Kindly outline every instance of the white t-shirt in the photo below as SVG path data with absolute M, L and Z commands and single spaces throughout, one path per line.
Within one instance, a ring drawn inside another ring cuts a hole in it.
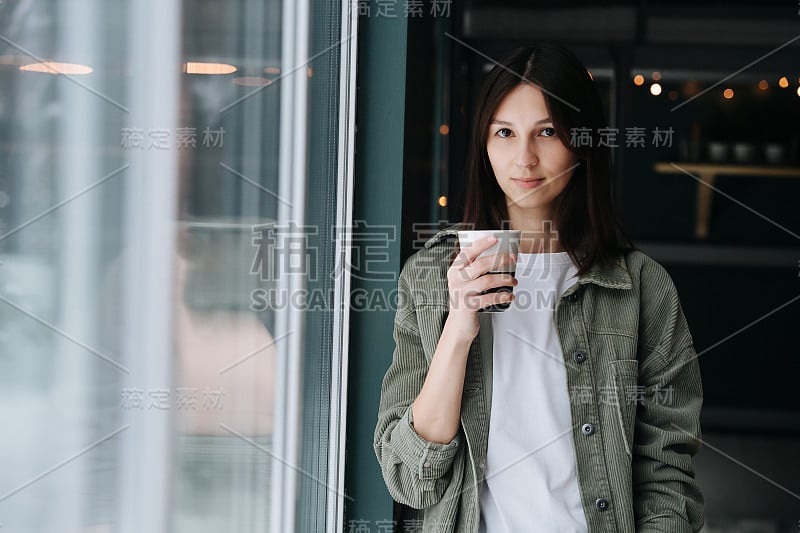
M 481 493 L 481 533 L 552 532 L 588 532 L 578 485 L 569 398 L 563 355 L 554 320 L 553 312 L 557 298 L 577 281 L 577 269 L 565 252 L 557 253 L 519 254 L 516 273 L 519 284 L 514 288 L 515 300 L 505 312 L 493 314 L 493 382 L 486 476 Z

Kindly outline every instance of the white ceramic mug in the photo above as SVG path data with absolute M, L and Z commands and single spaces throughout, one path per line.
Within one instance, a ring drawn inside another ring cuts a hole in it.
M 467 230 L 458 232 L 459 244 L 462 249 L 471 246 L 474 242 L 494 234 L 497 239 L 495 243 L 479 255 L 480 257 L 511 253 L 518 254 L 521 235 L 521 230 Z M 516 264 L 506 263 L 502 264 L 498 255 L 498 264 L 487 273 L 491 274 L 502 273 L 509 273 L 513 276 L 516 271 Z M 510 307 L 510 301 L 480 309 L 479 312 L 502 312 Z M 487 290 L 484 294 L 498 292 L 513 292 L 513 286 L 503 286 Z

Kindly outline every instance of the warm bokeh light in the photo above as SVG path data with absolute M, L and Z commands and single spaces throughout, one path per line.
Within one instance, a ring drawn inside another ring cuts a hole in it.
M 768 82 L 765 80 L 761 80 L 758 85 L 759 89 L 763 90 L 767 90 L 769 86 Z
M 590 70 L 587 69 L 587 72 L 591 80 L 592 79 L 593 81 L 593 76 Z
M 448 135 L 449 133 L 449 129 L 448 125 L 444 124 L 442 124 L 439 129 L 440 134 L 443 135 Z
M 685 96 L 691 97 L 700 92 L 700 87 L 698 82 L 694 80 L 689 80 L 682 86 L 682 90 Z
M 729 88 L 726 88 L 723 92 L 723 97 L 726 99 L 731 99 L 734 97 L 734 93 L 733 89 Z
M 650 87 L 650 93 L 655 96 L 660 95 L 662 91 L 662 86 L 658 83 L 653 83 Z
M 264 67 L 264 72 L 268 74 L 280 74 L 281 70 L 280 68 L 276 67 Z
M 667 95 L 669 100 L 673 101 L 677 100 L 678 96 L 678 92 L 675 90 L 670 90 Z
M 654 71 L 652 74 L 652 79 L 656 81 L 662 80 L 661 79 L 661 73 L 657 71 Z
M 310 67 L 308 67 L 307 70 L 307 75 L 308 77 L 312 77 L 313 75 L 313 69 Z
M 442 207 L 445 207 L 447 204 L 447 197 L 445 196 L 440 196 L 438 200 L 438 204 Z
M 643 75 L 639 74 L 638 74 L 634 76 L 633 81 L 636 86 L 640 86 L 643 85 L 645 80 Z
M 272 81 L 268 79 L 263 77 L 249 76 L 244 76 L 232 79 L 233 83 L 242 86 L 259 87 L 268 85 L 272 83 Z
M 781 88 L 786 88 L 790 85 L 789 84 L 788 80 L 785 76 L 780 78 L 778 83 Z
M 221 63 L 193 62 L 186 62 L 183 66 L 183 72 L 190 74 L 215 75 L 220 75 L 229 74 L 237 71 L 237 68 L 233 65 Z
M 94 71 L 91 67 L 84 65 L 69 63 L 65 63 L 49 61 L 44 61 L 21 66 L 19 70 L 34 72 L 40 72 L 52 74 L 82 75 L 90 73 Z
M 797 93 L 799 97 L 800 95 L 800 85 L 797 89 Z

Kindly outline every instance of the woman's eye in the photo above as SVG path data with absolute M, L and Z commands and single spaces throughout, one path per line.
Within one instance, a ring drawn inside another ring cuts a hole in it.
M 552 137 L 556 135 L 556 130 L 552 127 L 548 127 L 543 129 L 541 133 L 546 137 Z
M 506 128 L 502 128 L 497 131 L 496 135 L 502 138 L 506 138 L 510 136 L 512 133 L 510 129 Z

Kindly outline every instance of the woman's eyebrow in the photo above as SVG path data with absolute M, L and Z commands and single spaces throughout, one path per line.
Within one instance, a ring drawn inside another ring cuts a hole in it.
M 491 123 L 492 124 L 502 125 L 507 126 L 511 126 L 514 124 L 513 123 L 497 119 L 493 119 Z M 541 119 L 540 119 L 534 123 L 534 125 L 538 125 L 544 123 L 552 122 L 551 118 L 550 117 L 546 117 Z

